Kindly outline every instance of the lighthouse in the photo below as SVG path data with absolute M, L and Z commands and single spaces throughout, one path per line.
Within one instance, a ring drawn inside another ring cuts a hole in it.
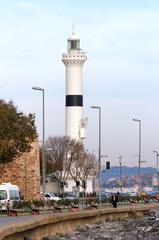
M 80 49 L 80 40 L 78 36 L 73 32 L 71 36 L 67 39 L 67 53 L 63 54 L 62 56 L 62 60 L 65 65 L 66 69 L 66 97 L 65 104 L 66 108 L 65 117 L 65 135 L 73 139 L 80 140 L 84 138 L 85 138 L 85 120 L 83 117 L 83 88 L 82 71 L 83 65 L 87 58 L 85 53 Z

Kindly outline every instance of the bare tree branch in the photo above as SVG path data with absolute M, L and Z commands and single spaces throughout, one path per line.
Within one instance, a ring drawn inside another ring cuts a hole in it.
M 78 158 L 78 154 L 83 148 L 83 144 L 73 139 L 71 139 L 65 136 L 60 137 L 56 136 L 55 137 L 49 136 L 48 141 L 47 139 L 45 150 L 46 148 L 47 156 L 47 161 L 49 158 L 49 160 L 54 166 L 54 168 L 56 172 L 56 176 L 59 182 L 63 184 L 67 181 L 71 170 L 74 165 L 75 161 L 76 163 Z

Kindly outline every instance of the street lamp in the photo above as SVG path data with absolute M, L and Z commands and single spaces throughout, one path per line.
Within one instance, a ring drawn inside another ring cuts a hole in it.
M 157 188 L 159 191 L 159 177 L 158 164 L 158 159 L 159 155 L 158 151 L 154 151 L 152 152 L 156 153 L 156 159 L 157 161 L 156 170 L 157 184 Z
M 33 90 L 43 91 L 42 92 L 43 101 L 42 106 L 43 112 L 42 116 L 43 124 L 43 133 L 42 148 L 42 168 L 43 184 L 43 197 L 44 197 L 46 190 L 46 184 L 45 180 L 46 176 L 45 165 L 45 120 L 44 115 L 45 111 L 44 104 L 44 89 L 39 87 L 32 87 Z
M 99 114 L 99 147 L 98 149 L 99 153 L 98 151 L 99 163 L 99 202 L 101 199 L 101 107 L 99 106 L 91 106 L 91 108 L 96 109 L 98 110 Z
M 109 156 L 107 155 L 101 155 L 101 158 L 107 158 Z
M 133 119 L 131 120 L 135 121 L 139 123 L 139 147 L 138 162 L 138 184 L 139 190 L 138 191 L 140 196 L 141 190 L 141 120 L 137 119 Z
M 120 170 L 120 189 L 122 195 L 122 187 L 123 183 L 122 178 L 122 156 L 119 156 L 119 160 Z
M 156 153 L 156 161 L 157 159 L 156 171 L 158 174 L 158 159 L 159 155 L 158 151 L 154 151 L 152 152 Z

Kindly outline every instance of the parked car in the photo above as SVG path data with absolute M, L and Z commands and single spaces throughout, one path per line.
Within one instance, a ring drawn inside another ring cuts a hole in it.
M 51 192 L 46 192 L 44 196 L 44 197 L 46 201 L 51 200 L 58 201 L 62 199 L 60 198 L 53 193 Z
M 111 192 L 101 192 L 101 200 L 107 199 L 113 194 Z M 96 199 L 99 199 L 99 193 L 96 197 Z
M 147 194 L 152 197 L 156 197 L 156 195 L 159 195 L 159 192 L 154 190 L 150 191 L 147 191 Z
M 129 196 L 132 197 L 137 197 L 138 193 L 136 192 L 130 192 Z
M 76 193 L 72 192 L 67 192 L 65 198 L 63 199 L 74 200 L 78 199 L 78 195 Z
M 127 192 L 122 192 L 122 194 L 121 192 L 119 196 L 125 197 L 129 197 L 131 195 Z

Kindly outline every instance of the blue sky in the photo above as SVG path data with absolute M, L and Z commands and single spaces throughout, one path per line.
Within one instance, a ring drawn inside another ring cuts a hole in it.
M 45 89 L 46 114 L 46 135 L 64 135 L 65 101 L 65 68 L 61 60 L 62 53 L 66 52 L 67 39 L 71 33 L 73 23 L 75 26 L 75 30 L 81 40 L 81 48 L 87 53 L 88 59 L 83 68 L 84 92 L 84 114 L 88 119 L 86 145 L 91 152 L 98 147 L 98 119 L 97 112 L 91 109 L 90 105 L 99 105 L 102 109 L 102 154 L 107 155 L 112 164 L 118 164 L 118 156 L 123 155 L 123 164 L 132 165 L 137 165 L 138 139 L 138 124 L 132 121 L 132 117 L 142 119 L 142 160 L 147 161 L 144 165 L 156 166 L 156 159 L 153 150 L 159 150 L 159 70 L 159 2 L 154 0 L 102 0 L 95 1 L 87 0 L 74 1 L 70 0 L 66 1 L 62 0 L 57 1 L 51 0 L 0 0 L 0 96 L 7 101 L 11 99 L 24 113 L 35 112 L 37 128 L 41 139 L 41 113 L 42 99 L 40 93 L 32 90 L 32 86 L 38 86 Z M 107 160 L 103 159 L 103 163 Z

